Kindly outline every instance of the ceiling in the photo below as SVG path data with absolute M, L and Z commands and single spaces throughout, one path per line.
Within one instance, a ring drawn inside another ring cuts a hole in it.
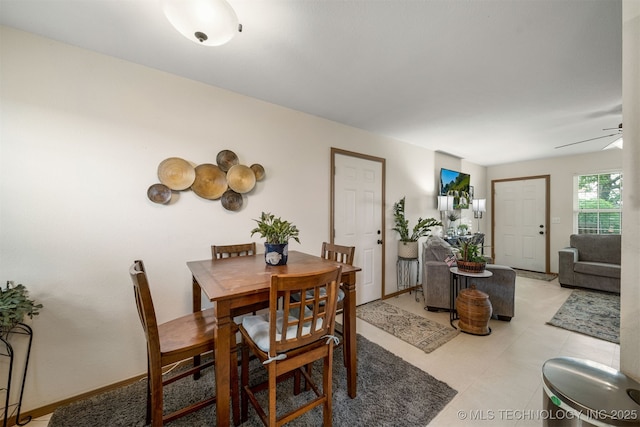
M 191 42 L 175 31 L 163 14 L 159 0 L 0 0 L 0 23 L 26 31 L 229 90 L 433 150 L 443 151 L 485 166 L 503 163 L 599 151 L 615 138 L 603 138 L 561 148 L 557 146 L 611 134 L 603 128 L 616 128 L 622 121 L 622 0 L 230 0 L 244 29 L 223 47 L 207 47 Z

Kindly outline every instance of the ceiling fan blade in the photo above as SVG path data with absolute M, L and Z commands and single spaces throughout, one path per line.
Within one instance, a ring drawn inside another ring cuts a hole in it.
M 615 133 L 617 134 L 612 134 L 598 137 L 584 140 L 571 143 L 558 146 L 555 147 L 555 149 L 561 148 L 578 144 L 586 142 L 600 139 L 614 136 L 618 136 L 619 134 Z
M 611 115 L 621 115 L 622 113 L 622 104 L 617 104 L 619 105 L 616 105 L 611 108 L 605 110 L 595 111 L 587 115 L 587 118 L 598 118 Z

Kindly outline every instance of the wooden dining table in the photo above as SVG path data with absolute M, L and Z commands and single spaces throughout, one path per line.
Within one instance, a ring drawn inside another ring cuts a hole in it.
M 243 256 L 214 260 L 210 259 L 186 262 L 192 274 L 193 298 L 193 312 L 202 310 L 202 293 L 212 302 L 217 319 L 215 357 L 217 426 L 230 425 L 230 358 L 233 318 L 253 311 L 268 304 L 270 283 L 272 274 L 296 274 L 317 272 L 332 265 L 342 265 L 341 285 L 345 293 L 343 319 L 344 350 L 347 362 L 347 387 L 349 397 L 355 398 L 357 390 L 356 383 L 357 373 L 356 324 L 356 274 L 361 268 L 325 259 L 321 257 L 290 250 L 287 264 L 282 266 L 270 266 L 266 264 L 263 255 Z

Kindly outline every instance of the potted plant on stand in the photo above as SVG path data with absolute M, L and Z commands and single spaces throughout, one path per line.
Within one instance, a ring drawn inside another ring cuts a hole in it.
M 457 235 L 456 227 L 455 226 L 455 222 L 460 219 L 460 215 L 459 215 L 455 212 L 450 212 L 447 216 L 448 221 L 447 234 L 449 237 L 453 237 Z
M 28 291 L 24 285 L 20 284 L 13 286 L 12 282 L 7 281 L 6 287 L 0 290 L 0 336 L 4 338 L 20 323 L 28 316 L 30 319 L 39 314 L 39 310 L 44 306 L 41 304 L 36 304 L 35 301 L 29 298 Z
M 262 212 L 260 219 L 254 219 L 258 225 L 251 232 L 251 237 L 258 232 L 261 237 L 265 238 L 265 262 L 269 265 L 286 265 L 288 256 L 288 243 L 291 238 L 300 243 L 299 236 L 299 231 L 295 225 L 270 213 Z
M 428 235 L 433 226 L 440 226 L 443 224 L 434 218 L 418 218 L 418 222 L 414 227 L 410 233 L 409 223 L 405 216 L 405 196 L 400 201 L 396 202 L 393 207 L 395 227 L 392 229 L 399 233 L 400 239 L 398 249 L 398 256 L 402 258 L 408 258 L 413 259 L 418 258 L 418 238 Z
M 480 247 L 469 240 L 461 242 L 457 247 L 459 250 L 457 254 L 456 264 L 460 271 L 471 273 L 481 273 L 485 270 L 486 264 L 486 259 L 481 254 Z
M 33 336 L 31 327 L 23 322 L 27 316 L 31 318 L 39 314 L 42 304 L 36 304 L 34 300 L 30 299 L 26 287 L 21 284 L 14 286 L 12 281 L 8 281 L 4 289 L 0 288 L 0 348 L 0 354 L 9 357 L 8 363 L 9 367 L 5 391 L 6 397 L 4 408 L 4 425 L 7 425 L 7 418 L 9 407 L 13 406 L 15 425 L 24 425 L 30 421 L 30 416 L 21 421 L 21 407 L 30 355 Z M 12 368 L 16 352 L 8 337 L 12 334 L 28 336 L 28 340 L 19 397 L 17 402 L 10 405 L 9 400 L 11 396 Z

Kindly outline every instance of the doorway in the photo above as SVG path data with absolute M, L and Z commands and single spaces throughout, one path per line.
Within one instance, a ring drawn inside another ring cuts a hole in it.
M 538 176 L 496 180 L 492 180 L 492 256 L 496 264 L 506 265 L 514 268 L 547 273 L 550 272 L 549 198 L 550 190 L 550 175 Z
M 385 177 L 385 159 L 338 149 L 331 148 L 331 188 L 330 241 L 337 244 L 356 247 L 354 264 L 362 268 L 357 274 L 356 304 L 360 305 L 384 297 L 385 257 L 384 245 L 385 237 L 385 193 L 384 189 Z

